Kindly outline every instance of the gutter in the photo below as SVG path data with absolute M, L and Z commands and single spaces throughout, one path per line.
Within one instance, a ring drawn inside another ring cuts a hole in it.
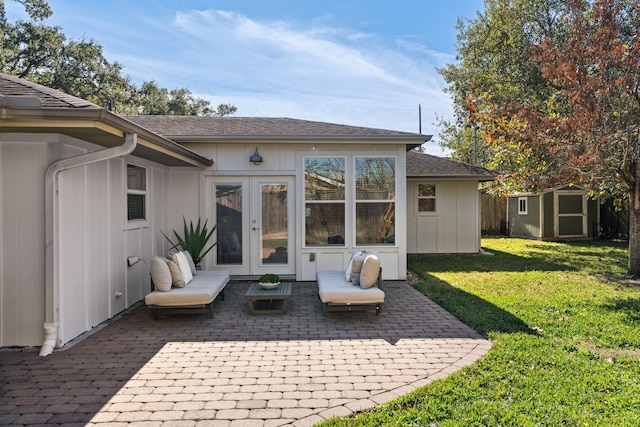
M 132 153 L 137 145 L 137 133 L 125 133 L 123 145 L 59 160 L 49 165 L 45 173 L 45 257 L 46 263 L 45 270 L 46 274 L 45 293 L 45 318 L 44 329 L 45 335 L 39 356 L 46 356 L 52 353 L 55 348 L 60 346 L 59 330 L 60 322 L 60 288 L 58 243 L 59 239 L 59 218 L 58 179 L 60 172 L 124 156 Z

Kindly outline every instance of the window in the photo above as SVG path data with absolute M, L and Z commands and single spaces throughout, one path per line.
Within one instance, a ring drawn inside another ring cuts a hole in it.
M 418 184 L 418 212 L 436 212 L 436 186 L 433 184 Z
M 349 231 L 349 236 L 355 236 L 355 245 L 364 245 L 395 244 L 395 212 L 396 202 L 395 157 L 349 157 L 349 164 L 346 157 L 308 158 L 304 159 L 305 176 L 304 180 L 305 244 L 310 246 L 329 245 L 345 246 L 346 224 L 353 224 L 354 231 Z
M 128 164 L 127 167 L 127 221 L 144 220 L 146 219 L 146 197 L 147 193 L 146 178 L 146 168 Z
M 525 197 L 519 197 L 518 200 L 518 214 L 522 215 L 526 215 L 527 213 L 527 200 L 529 200 Z
M 345 227 L 345 158 L 307 158 L 305 162 L 305 241 L 306 245 L 344 245 Z
M 395 158 L 356 158 L 355 162 L 356 226 L 356 245 L 385 244 L 395 244 Z

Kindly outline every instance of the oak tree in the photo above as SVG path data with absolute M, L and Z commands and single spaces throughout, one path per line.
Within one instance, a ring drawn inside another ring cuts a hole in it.
M 45 0 L 14 0 L 23 6 L 30 19 L 11 22 L 6 17 L 4 0 L 0 0 L 0 71 L 44 85 L 87 100 L 103 107 L 112 106 L 115 112 L 123 115 L 146 114 L 215 115 L 230 115 L 237 110 L 232 104 L 220 104 L 215 110 L 210 107 L 210 101 L 197 97 L 187 88 L 181 88 L 170 90 L 162 88 L 154 81 L 143 82 L 139 87 L 132 83 L 129 77 L 123 74 L 123 66 L 117 62 L 110 62 L 103 55 L 102 47 L 95 40 L 68 40 L 60 27 L 46 25 L 45 21 L 54 13 Z

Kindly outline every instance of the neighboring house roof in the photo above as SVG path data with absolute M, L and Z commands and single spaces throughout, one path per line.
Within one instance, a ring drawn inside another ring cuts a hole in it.
M 489 181 L 495 179 L 499 174 L 484 168 L 428 154 L 412 151 L 407 152 L 407 178 L 445 178 L 468 179 L 474 179 L 482 181 Z
M 125 133 L 134 133 L 138 135 L 138 144 L 132 154 L 137 156 L 170 166 L 196 166 L 205 167 L 213 165 L 212 161 L 170 140 L 153 133 L 121 117 L 83 99 L 69 95 L 51 88 L 9 75 L 0 73 L 0 133 L 53 133 L 64 134 L 109 148 L 123 144 Z
M 312 121 L 288 118 L 262 117 L 177 116 L 172 115 L 164 116 L 127 116 L 128 119 L 152 131 L 177 142 L 221 142 L 240 141 L 281 142 L 285 141 L 298 142 L 308 140 L 348 141 L 353 142 L 368 142 L 372 140 L 404 142 L 413 146 L 419 145 L 430 140 L 432 136 L 423 134 Z

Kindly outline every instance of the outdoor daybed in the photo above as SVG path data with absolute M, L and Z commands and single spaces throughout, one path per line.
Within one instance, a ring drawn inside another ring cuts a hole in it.
M 164 309 L 195 311 L 199 309 L 208 313 L 211 319 L 213 315 L 212 302 L 219 296 L 224 300 L 224 289 L 230 278 L 229 271 L 206 271 L 196 270 L 190 255 L 186 252 L 180 252 L 173 255 L 171 260 L 156 256 L 151 261 L 150 269 L 152 281 L 152 291 L 145 296 L 145 304 L 152 310 L 152 314 L 155 319 L 159 319 L 159 310 Z
M 380 261 L 376 255 L 356 250 L 350 261 L 346 271 L 318 271 L 316 274 L 319 296 L 323 306 L 323 312 L 332 311 L 347 311 L 375 309 L 376 315 L 379 315 L 386 294 L 380 288 L 382 283 Z

